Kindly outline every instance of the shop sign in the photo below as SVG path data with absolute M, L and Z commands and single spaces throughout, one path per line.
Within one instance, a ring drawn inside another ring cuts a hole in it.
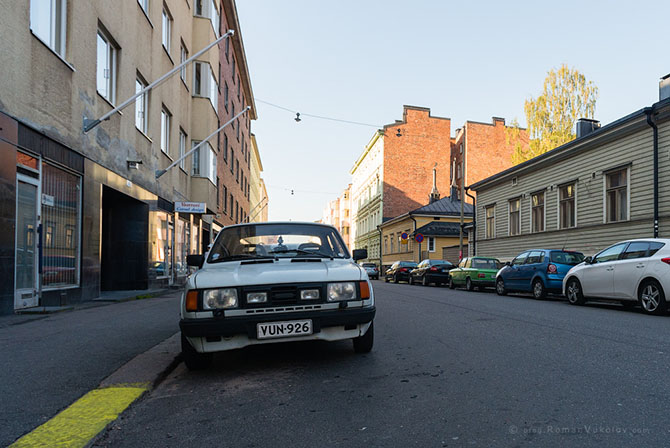
M 201 214 L 206 212 L 206 203 L 202 202 L 175 202 L 174 211 L 180 213 L 201 213 Z

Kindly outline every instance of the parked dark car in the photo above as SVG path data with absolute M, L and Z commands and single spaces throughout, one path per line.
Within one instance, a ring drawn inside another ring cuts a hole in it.
M 360 264 L 362 268 L 363 267 L 367 273 L 369 278 L 372 279 L 378 280 L 379 278 L 379 270 L 376 265 L 375 263 L 366 263 L 368 262 Z
M 513 291 L 522 292 L 531 292 L 536 299 L 542 299 L 549 293 L 562 294 L 563 279 L 570 269 L 584 260 L 584 255 L 580 252 L 557 250 L 536 249 L 523 252 L 512 261 L 506 264 L 498 273 L 496 277 L 496 292 L 501 296 Z
M 417 263 L 412 261 L 397 261 L 391 265 L 391 267 L 385 272 L 385 282 L 393 281 L 394 283 L 398 283 L 400 281 L 409 281 L 409 272 L 417 267 Z
M 414 284 L 419 283 L 425 286 L 429 286 L 432 282 L 437 286 L 448 283 L 449 275 L 449 271 L 454 268 L 454 265 L 448 261 L 444 260 L 433 260 L 427 259 L 420 262 L 415 269 L 410 272 L 409 284 Z

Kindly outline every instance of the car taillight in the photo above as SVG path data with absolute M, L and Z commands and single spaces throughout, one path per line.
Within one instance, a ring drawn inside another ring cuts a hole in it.
M 439 270 L 435 267 L 431 267 L 429 270 L 435 272 Z
M 661 261 L 669 265 L 670 265 L 670 258 L 665 258 L 661 259 Z
M 547 273 L 554 274 L 558 272 L 557 266 L 553 264 L 549 264 L 547 268 Z
M 399 272 L 407 272 L 407 269 L 406 268 L 403 268 L 399 269 Z
M 483 273 L 478 273 L 478 278 L 485 278 L 485 274 Z

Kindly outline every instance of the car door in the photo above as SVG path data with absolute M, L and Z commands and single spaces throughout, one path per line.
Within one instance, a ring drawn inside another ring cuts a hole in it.
M 452 275 L 453 281 L 455 284 L 459 285 L 463 284 L 464 280 L 463 274 L 463 270 L 465 266 L 468 259 L 464 258 L 459 262 L 458 266 L 450 271 L 450 275 Z
M 516 257 L 511 263 L 511 264 L 503 273 L 503 279 L 508 290 L 516 290 L 520 289 L 521 281 L 521 274 L 522 276 L 521 268 L 524 264 L 527 258 L 528 258 L 529 252 L 524 252 Z
M 520 266 L 519 288 L 524 291 L 531 291 L 532 287 L 531 282 L 535 275 L 544 258 L 544 251 L 530 251 L 528 256 L 524 264 Z
M 643 241 L 632 241 L 626 248 L 621 255 L 620 260 L 611 263 L 614 267 L 613 276 L 613 295 L 618 298 L 627 299 L 637 299 L 637 287 L 644 274 L 648 260 L 647 261 L 650 243 Z
M 583 294 L 588 297 L 614 298 L 614 263 L 618 260 L 628 243 L 619 243 L 604 250 L 595 256 L 591 264 L 584 267 L 581 279 Z

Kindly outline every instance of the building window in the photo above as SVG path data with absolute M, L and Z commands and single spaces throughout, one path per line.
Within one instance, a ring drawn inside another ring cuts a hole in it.
M 99 29 L 97 36 L 97 92 L 111 103 L 114 103 L 115 99 L 116 71 L 116 62 L 118 49 L 116 48 L 107 34 Z
M 172 17 L 170 14 L 165 5 L 164 5 L 162 13 L 162 44 L 166 51 L 170 54 L 171 44 L 172 19 Z
M 230 38 L 227 38 L 225 41 L 225 53 L 226 61 L 229 61 L 230 43 Z
M 79 284 L 79 227 L 81 209 L 80 192 L 80 177 L 45 163 L 42 163 L 42 194 L 53 198 L 50 205 L 42 204 L 42 218 L 45 223 L 45 246 L 43 252 L 43 287 L 71 286 Z
M 241 83 L 239 81 L 239 76 L 238 74 L 237 81 L 237 95 L 239 101 L 241 97 Z
M 433 237 L 429 237 L 427 238 L 428 242 L 428 251 L 431 252 L 435 252 L 435 238 Z
M 509 201 L 509 236 L 520 235 L 520 197 Z
M 224 143 L 223 148 L 223 157 L 224 161 L 228 162 L 228 146 L 229 144 L 227 135 L 224 132 L 223 139 Z
M 216 79 L 209 63 L 205 62 L 194 62 L 194 89 L 193 96 L 209 98 L 213 107 L 217 110 L 218 92 L 218 86 Z
M 138 3 L 144 11 L 144 12 L 148 14 L 149 6 L 149 0 L 138 0 Z
M 395 235 L 393 234 L 391 234 L 390 237 L 390 252 L 393 253 L 394 253 L 394 239 Z
M 541 232 L 545 230 L 545 225 L 544 220 L 545 216 L 544 212 L 545 212 L 544 202 L 545 196 L 544 192 L 539 192 L 531 195 L 531 226 L 532 232 Z
M 230 150 L 231 156 L 230 170 L 233 175 L 234 173 L 235 161 L 234 152 L 233 148 L 231 146 Z
M 236 61 L 234 56 L 233 55 L 232 62 L 232 79 L 233 83 L 235 83 L 236 69 Z
M 136 114 L 135 121 L 136 128 L 145 134 L 147 134 L 147 124 L 148 120 L 147 115 L 147 92 L 146 92 L 136 98 L 135 103 Z M 147 87 L 147 82 L 138 74 L 136 80 L 136 93 L 138 93 L 142 90 Z
M 215 184 L 216 186 L 216 199 L 217 209 L 220 205 L 220 180 L 218 176 L 217 175 Z
M 161 111 L 161 136 L 160 147 L 163 152 L 169 156 L 170 154 L 170 137 L 171 115 L 169 111 L 164 107 L 163 107 Z
M 215 0 L 196 0 L 195 2 L 194 15 L 206 18 L 209 18 L 212 26 L 216 35 L 218 36 L 219 30 L 219 12 Z
M 231 116 L 235 117 L 235 106 L 234 102 L 232 103 L 231 104 Z M 235 122 L 234 120 L 231 124 L 232 127 L 235 128 Z
M 67 8 L 66 0 L 30 0 L 30 28 L 34 35 L 36 36 L 50 48 L 59 55 L 64 58 L 66 45 L 66 16 Z
M 185 171 L 185 158 L 183 157 L 186 151 L 187 140 L 187 136 L 185 132 L 180 127 L 179 138 L 179 154 L 180 160 L 179 165 L 181 169 Z
M 606 174 L 606 222 L 613 222 L 624 221 L 628 219 L 628 168 L 624 168 L 616 171 L 610 172 Z
M 236 182 L 239 183 L 240 181 L 240 175 L 239 164 L 239 160 L 237 159 L 235 160 L 236 170 Z
M 229 88 L 227 82 L 224 82 L 224 107 L 228 112 L 229 98 Z
M 485 232 L 486 238 L 495 238 L 495 205 L 492 205 L 485 208 L 486 219 L 485 224 Z
M 193 161 L 192 170 L 193 177 L 206 177 L 216 186 L 217 164 L 216 155 L 211 145 L 207 141 L 206 143 L 193 152 L 192 163 Z M 197 146 L 200 142 L 192 141 L 192 147 Z
M 228 205 L 228 191 L 227 186 L 224 185 L 223 188 L 223 212 L 226 213 L 227 213 Z
M 576 227 L 575 212 L 575 183 L 559 187 L 559 210 L 560 208 L 559 226 L 561 229 L 568 228 Z
M 181 43 L 180 58 L 180 63 L 184 63 L 189 57 L 189 54 L 183 42 Z M 187 83 L 186 76 L 186 65 L 184 65 L 180 70 L 180 76 L 182 80 L 185 84 Z
M 170 275 L 172 271 L 172 240 L 173 232 L 172 217 L 165 212 L 157 211 L 149 211 L 149 226 L 150 230 L 149 235 L 150 242 L 149 269 L 149 277 L 152 278 L 166 277 Z

